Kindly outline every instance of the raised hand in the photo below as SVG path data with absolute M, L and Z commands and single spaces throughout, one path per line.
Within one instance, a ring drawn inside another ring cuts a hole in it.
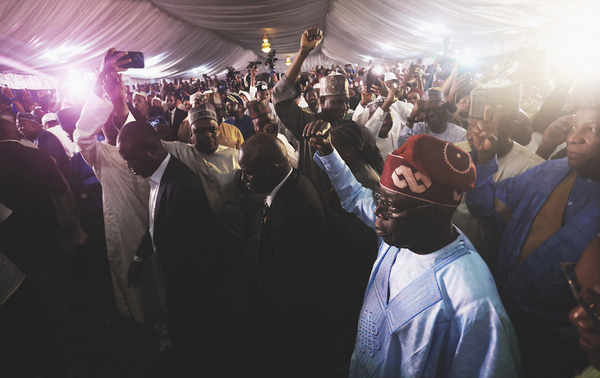
M 372 100 L 372 93 L 368 91 L 366 87 L 363 89 L 361 93 L 361 106 L 366 107 Z
M 331 124 L 322 120 L 317 120 L 319 121 L 312 122 L 306 125 L 302 134 L 304 138 L 308 140 L 309 144 L 313 147 L 318 149 L 323 156 L 327 156 L 333 152 L 333 148 L 331 144 L 330 135 Z
M 100 73 L 105 75 L 113 71 L 116 72 L 122 72 L 128 69 L 121 67 L 124 65 L 131 62 L 131 59 L 118 60 L 121 58 L 126 55 L 127 55 L 127 51 L 122 51 L 115 54 L 117 50 L 114 48 L 110 48 L 107 52 L 101 64 Z
M 126 101 L 126 88 L 124 83 L 122 79 L 122 74 L 112 71 L 105 76 L 103 88 L 104 90 L 111 100 L 114 103 L 118 101 Z
M 502 109 L 502 105 L 498 105 L 492 120 L 490 107 L 489 105 L 484 108 L 484 120 L 477 120 L 477 125 L 472 128 L 473 138 L 473 143 L 478 153 L 476 164 L 479 165 L 485 164 L 494 158 L 496 154 L 497 146 L 498 125 L 500 118 Z
M 301 50 L 306 51 L 304 52 L 309 52 L 315 49 L 319 45 L 323 38 L 323 33 L 321 29 L 317 27 L 313 27 L 304 31 L 301 38 Z
M 541 145 L 549 147 L 555 148 L 562 143 L 566 142 L 566 140 L 571 129 L 571 123 L 575 115 L 567 115 L 559 118 L 550 125 L 544 132 L 542 141 Z

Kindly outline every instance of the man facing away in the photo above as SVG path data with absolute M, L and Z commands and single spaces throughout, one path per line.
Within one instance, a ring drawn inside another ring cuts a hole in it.
M 359 320 L 358 333 L 350 369 L 350 377 L 521 377 L 519 352 L 513 328 L 503 307 L 490 272 L 467 238 L 452 225 L 451 218 L 465 191 L 472 189 L 475 179 L 475 169 L 468 154 L 451 144 L 427 135 L 412 137 L 400 148 L 388 156 L 381 178 L 380 194 L 360 186 L 328 140 L 328 125 L 314 123 L 307 126 L 303 134 L 320 150 L 314 158 L 327 172 L 346 210 L 354 212 L 368 225 L 375 229 L 380 239 L 380 249 L 370 277 Z

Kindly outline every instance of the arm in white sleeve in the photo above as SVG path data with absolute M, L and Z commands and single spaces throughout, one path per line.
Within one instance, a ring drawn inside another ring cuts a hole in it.
M 353 115 L 352 120 L 358 124 L 363 126 L 366 125 L 366 124 L 369 119 L 369 109 L 365 108 L 359 103 L 354 111 Z
M 249 89 L 249 93 L 251 97 L 252 98 L 248 99 L 249 101 L 257 99 L 256 98 L 256 91 L 257 91 L 255 86 L 251 86 Z
M 381 108 L 378 108 L 373 115 L 368 121 L 365 126 L 373 136 L 375 138 L 377 138 L 384 121 L 388 114 L 388 112 L 384 112 Z
M 347 211 L 355 214 L 371 228 L 375 228 L 375 213 L 374 215 L 375 206 L 372 190 L 364 187 L 357 181 L 351 171 L 340 156 L 336 150 L 328 156 L 321 156 L 318 151 L 313 157 L 318 166 L 326 171 L 335 190 L 341 202 L 342 207 Z
M 92 92 L 89 96 L 82 110 L 81 116 L 77 123 L 73 136 L 75 142 L 81 151 L 82 155 L 88 164 L 92 167 L 96 165 L 97 151 L 97 146 L 98 142 L 96 137 L 101 131 L 103 126 L 109 118 L 113 110 L 113 106 L 111 102 L 105 98 L 101 98 Z

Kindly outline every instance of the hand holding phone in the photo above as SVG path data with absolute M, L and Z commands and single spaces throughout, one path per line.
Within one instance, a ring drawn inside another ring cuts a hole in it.
M 130 60 L 130 62 L 119 66 L 122 68 L 128 69 L 131 68 L 145 68 L 144 57 L 143 53 L 142 52 L 138 52 L 128 51 L 127 54 L 120 58 L 119 61 Z M 122 53 L 120 51 L 116 51 L 114 54 Z

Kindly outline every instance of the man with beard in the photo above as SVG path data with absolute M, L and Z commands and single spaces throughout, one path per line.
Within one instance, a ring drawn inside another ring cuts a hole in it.
M 317 91 L 311 86 L 308 86 L 304 92 L 304 96 L 305 100 L 308 105 L 308 110 L 315 114 L 321 112 L 321 109 L 319 105 L 319 95 Z
M 402 146 L 410 136 L 417 135 L 426 134 L 451 143 L 457 143 L 466 140 L 466 130 L 461 127 L 451 123 L 447 122 L 447 111 L 446 104 L 443 92 L 433 89 L 428 91 L 429 95 L 429 99 L 427 102 L 423 101 L 418 101 L 407 120 L 406 127 L 403 128 L 398 141 L 398 146 Z

